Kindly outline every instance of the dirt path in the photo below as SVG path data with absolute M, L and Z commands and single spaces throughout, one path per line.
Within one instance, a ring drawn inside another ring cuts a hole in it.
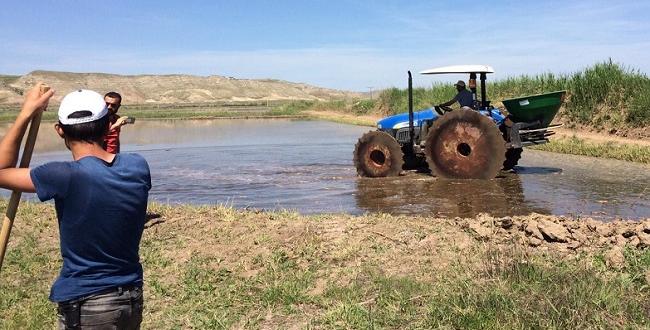
M 637 139 L 622 137 L 614 135 L 590 132 L 590 131 L 565 128 L 560 128 L 555 131 L 557 132 L 556 136 L 566 138 L 570 137 L 574 137 L 596 143 L 604 143 L 611 142 L 623 144 L 639 145 L 646 146 L 650 146 L 650 139 L 645 139 L 637 138 Z
M 375 126 L 377 121 L 381 119 L 383 116 L 375 115 L 358 115 L 334 111 L 320 110 L 309 110 L 304 112 L 306 115 L 325 120 L 350 123 L 358 125 L 367 126 Z

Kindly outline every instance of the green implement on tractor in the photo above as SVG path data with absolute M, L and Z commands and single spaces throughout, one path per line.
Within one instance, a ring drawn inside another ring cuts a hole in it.
M 508 113 L 512 116 L 512 120 L 516 122 L 531 122 L 539 120 L 541 127 L 548 127 L 560 108 L 564 100 L 567 91 L 557 91 L 553 92 L 528 96 L 504 100 L 502 101 Z

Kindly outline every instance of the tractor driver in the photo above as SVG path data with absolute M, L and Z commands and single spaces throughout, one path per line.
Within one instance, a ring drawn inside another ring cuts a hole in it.
M 458 102 L 462 109 L 471 109 L 474 103 L 474 100 L 472 92 L 466 89 L 465 81 L 460 80 L 454 85 L 458 92 L 452 99 L 447 102 L 439 104 L 438 106 L 450 111 L 449 106 L 457 102 Z

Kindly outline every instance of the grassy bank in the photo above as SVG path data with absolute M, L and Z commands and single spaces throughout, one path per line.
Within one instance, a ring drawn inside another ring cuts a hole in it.
M 622 130 L 632 127 L 642 127 L 650 125 L 650 78 L 638 71 L 610 61 L 599 63 L 575 73 L 558 75 L 551 73 L 530 76 L 526 75 L 499 80 L 488 81 L 488 97 L 499 107 L 500 101 L 505 99 L 560 90 L 567 90 L 569 96 L 560 114 L 565 122 L 570 125 L 584 125 L 597 129 L 615 129 Z M 428 88 L 415 88 L 414 93 L 414 108 L 423 108 L 449 100 L 455 92 L 450 85 L 437 83 Z M 407 111 L 407 93 L 406 89 L 391 88 L 382 92 L 371 109 L 379 113 L 399 113 Z
M 206 119 L 229 118 L 263 118 L 286 117 L 303 117 L 304 115 L 292 110 L 288 110 L 281 106 L 275 107 L 268 107 L 262 106 L 243 109 L 240 107 L 188 107 L 179 106 L 175 108 L 141 108 L 137 107 L 120 109 L 119 114 L 134 117 L 137 119 L 148 119 L 152 120 L 161 119 Z M 9 123 L 14 121 L 18 113 L 18 109 L 0 111 L 0 123 L 4 122 Z M 43 113 L 42 121 L 57 121 L 57 113 L 54 109 Z
M 647 328 L 650 324 L 650 250 L 623 249 L 622 262 L 617 268 L 608 266 L 608 248 L 573 251 L 564 248 L 533 249 L 513 238 L 496 241 L 476 238 L 466 227 L 451 220 L 381 215 L 354 216 L 336 215 L 301 216 L 291 212 L 271 213 L 235 210 L 225 207 L 154 206 L 149 210 L 162 215 L 147 225 L 141 246 L 146 283 L 145 329 L 200 328 L 456 328 Z M 55 307 L 47 301 L 47 291 L 59 268 L 57 228 L 53 206 L 25 203 L 21 207 L 11 239 L 0 285 L 0 308 L 4 311 L 0 329 L 53 328 Z
M 617 143 L 612 141 L 604 142 L 594 142 L 576 137 L 569 137 L 567 138 L 552 138 L 549 143 L 533 147 L 534 149 L 566 154 L 581 155 L 594 157 L 616 159 L 641 163 L 650 164 L 650 146 L 644 145 L 627 144 Z
M 13 75 L 0 75 L 0 84 L 8 84 L 12 83 L 17 80 L 21 76 Z

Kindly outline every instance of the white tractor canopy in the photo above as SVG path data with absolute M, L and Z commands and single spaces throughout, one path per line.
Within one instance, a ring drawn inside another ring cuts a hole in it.
M 454 65 L 452 66 L 447 66 L 429 69 L 420 72 L 420 74 L 443 74 L 466 73 L 494 73 L 494 69 L 490 66 L 486 65 Z

